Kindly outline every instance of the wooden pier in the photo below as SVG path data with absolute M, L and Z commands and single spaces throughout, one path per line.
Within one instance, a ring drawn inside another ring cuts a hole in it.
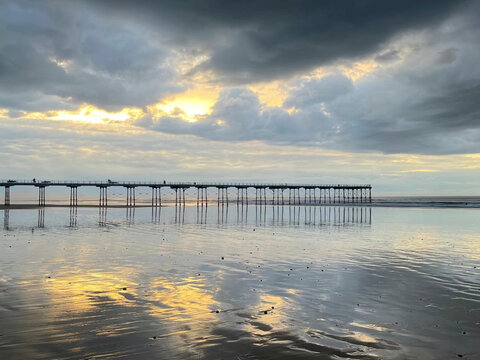
M 162 205 L 162 188 L 169 188 L 175 191 L 175 203 L 186 203 L 185 190 L 192 188 L 196 189 L 196 204 L 208 204 L 207 189 L 216 189 L 218 203 L 227 204 L 234 202 L 238 204 L 246 204 L 250 202 L 256 204 L 293 205 L 361 204 L 371 203 L 371 194 L 372 186 L 368 184 L 353 184 L 349 185 L 341 184 L 302 184 L 280 183 L 226 183 L 204 182 L 170 182 L 164 181 L 160 182 L 136 181 L 90 181 L 10 180 L 0 180 L 0 186 L 5 188 L 4 206 L 12 206 L 12 191 L 14 187 L 38 187 L 38 206 L 46 207 L 46 189 L 52 187 L 65 187 L 70 189 L 70 206 L 78 206 L 78 187 L 99 187 L 99 207 L 108 207 L 108 188 L 121 187 L 126 188 L 126 207 L 137 207 L 136 196 L 136 188 L 151 188 L 151 207 L 157 207 Z M 229 189 L 236 190 L 236 198 L 228 199 Z M 256 197 L 249 198 L 249 189 L 253 189 Z

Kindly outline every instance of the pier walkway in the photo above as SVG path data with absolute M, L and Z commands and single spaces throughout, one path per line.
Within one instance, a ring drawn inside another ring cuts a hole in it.
M 38 187 L 38 206 L 46 206 L 46 189 L 50 187 L 65 187 L 70 189 L 70 206 L 78 206 L 78 187 L 99 187 L 99 199 L 98 206 L 103 207 L 108 206 L 108 189 L 114 187 L 122 187 L 126 189 L 126 207 L 136 206 L 136 189 L 142 187 L 151 188 L 152 195 L 151 200 L 151 207 L 161 206 L 162 200 L 162 188 L 169 188 L 175 190 L 175 202 L 185 202 L 185 191 L 190 188 L 195 188 L 197 192 L 196 197 L 197 203 L 208 203 L 208 189 L 217 189 L 217 202 L 229 204 L 228 189 L 236 189 L 236 198 L 231 199 L 230 202 L 249 203 L 248 190 L 251 189 L 255 190 L 255 199 L 251 198 L 250 201 L 256 203 L 269 203 L 281 205 L 308 204 L 342 204 L 371 203 L 371 194 L 372 186 L 368 184 L 303 184 L 281 183 L 255 183 L 187 182 L 172 182 L 164 181 L 160 182 L 144 181 L 82 181 L 60 180 L 37 180 L 0 180 L 0 186 L 5 188 L 4 206 L 11 205 L 11 193 L 13 187 Z

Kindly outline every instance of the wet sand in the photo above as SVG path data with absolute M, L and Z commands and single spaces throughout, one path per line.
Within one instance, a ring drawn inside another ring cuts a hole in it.
M 480 211 L 473 209 L 434 209 L 311 207 L 219 207 L 204 208 L 118 209 L 80 208 L 73 212 L 63 208 L 3 210 L 0 214 L 0 326 L 0 359 L 83 359 L 87 358 L 188 359 L 426 359 L 479 358 L 480 318 Z

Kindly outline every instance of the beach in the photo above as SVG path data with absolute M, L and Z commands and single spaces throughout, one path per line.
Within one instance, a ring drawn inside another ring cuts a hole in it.
M 465 208 L 328 207 L 322 206 L 210 206 L 206 207 L 118 208 L 101 209 L 95 208 L 56 208 L 3 210 L 3 228 L 0 232 L 0 353 L 4 359 L 26 358 L 47 359 L 122 358 L 209 359 L 214 358 L 311 359 L 398 359 L 479 358 L 477 341 L 480 331 L 480 251 L 478 210 Z

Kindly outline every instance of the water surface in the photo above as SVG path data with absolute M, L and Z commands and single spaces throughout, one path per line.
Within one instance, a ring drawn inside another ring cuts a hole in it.
M 371 208 L 262 206 L 230 207 L 167 207 L 160 209 L 139 208 L 135 209 L 49 208 L 42 210 L 5 210 L 0 213 L 3 228 L 0 232 L 0 359 L 53 359 L 116 358 L 153 359 L 417 359 L 480 358 L 480 209 Z

